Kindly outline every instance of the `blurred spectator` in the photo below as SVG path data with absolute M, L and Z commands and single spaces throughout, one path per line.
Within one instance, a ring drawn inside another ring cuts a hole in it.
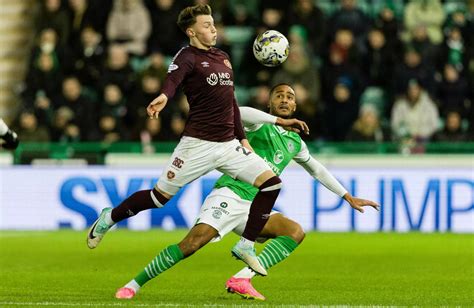
M 298 82 L 302 84 L 309 94 L 309 99 L 314 102 L 318 101 L 320 98 L 320 80 L 318 72 L 312 64 L 309 56 L 303 46 L 299 45 L 293 45 L 287 60 L 281 65 L 281 67 L 274 75 L 271 82 L 273 84 L 286 83 L 292 85 Z
M 322 48 L 326 33 L 326 21 L 323 12 L 316 6 L 312 0 L 298 0 L 292 7 L 291 11 L 289 13 L 288 20 L 290 25 L 299 25 L 303 26 L 307 34 L 310 51 L 318 55 L 322 55 Z
M 181 8 L 179 1 L 171 0 L 155 0 L 151 2 L 150 10 L 152 26 L 153 30 L 148 41 L 148 51 L 156 51 L 158 50 L 162 53 L 168 56 L 174 56 L 181 46 L 185 45 L 186 41 L 186 36 L 184 35 L 176 24 L 176 21 Z M 158 30 L 159 29 L 166 29 L 166 31 Z
M 326 116 L 327 125 L 326 127 L 328 131 L 327 135 L 330 141 L 344 141 L 349 131 L 357 117 L 359 109 L 358 99 L 352 92 L 353 84 L 354 86 L 353 80 L 347 77 L 340 77 L 333 89 L 333 94 L 331 98 L 327 103 Z
M 353 33 L 348 29 L 340 29 L 335 32 L 334 39 L 329 48 L 329 54 L 337 53 L 341 58 L 343 63 L 348 63 L 354 66 L 360 65 L 360 53 L 357 46 L 355 45 Z
M 122 135 L 123 131 L 119 124 L 120 120 L 112 115 L 107 114 L 103 114 L 99 119 L 98 130 L 95 137 L 95 140 L 109 144 L 114 143 L 119 141 L 123 141 Z
M 157 76 L 163 82 L 167 74 L 168 68 L 166 65 L 164 56 L 161 52 L 155 51 L 149 55 L 147 63 L 142 75 L 148 74 Z
M 463 142 L 468 141 L 467 135 L 464 132 L 462 126 L 462 118 L 459 112 L 455 110 L 450 110 L 452 111 L 447 112 L 446 119 L 444 125 L 444 129 L 436 134 L 434 138 L 435 141 L 444 142 Z
M 55 30 L 59 37 L 58 41 L 61 46 L 66 46 L 69 40 L 70 30 L 71 32 L 69 17 L 66 10 L 62 8 L 62 0 L 43 0 L 43 6 L 39 16 L 38 24 L 37 29 L 41 31 L 46 28 L 51 28 Z
M 101 77 L 101 83 L 103 87 L 105 84 L 110 83 L 117 84 L 125 94 L 129 94 L 132 89 L 134 78 L 134 73 L 129 63 L 129 57 L 125 48 L 120 45 L 114 44 L 109 47 L 107 61 Z
M 146 50 L 146 44 L 151 32 L 151 20 L 148 12 L 146 8 L 143 4 L 142 0 L 114 0 L 114 4 L 107 23 L 107 39 L 111 42 L 124 46 L 129 53 L 140 56 L 145 54 Z M 162 33 L 167 31 L 158 31 Z
M 410 80 L 418 80 L 421 84 L 432 96 L 435 92 L 434 87 L 435 87 L 434 78 L 434 69 L 431 67 L 424 64 L 420 55 L 415 49 L 407 48 L 404 55 L 404 59 L 402 64 L 396 67 L 395 74 L 393 81 L 394 95 L 400 95 L 405 93 L 407 87 Z
M 117 85 L 113 84 L 108 84 L 104 87 L 103 102 L 101 105 L 101 109 L 100 114 L 114 117 L 117 121 L 116 125 L 121 131 L 123 130 L 122 126 L 125 122 L 129 125 L 129 116 L 125 97 L 123 95 L 121 89 Z
M 82 94 L 82 86 L 76 76 L 70 76 L 65 78 L 62 84 L 62 94 L 58 99 L 59 106 L 64 106 L 73 111 L 74 117 L 71 124 L 76 125 L 79 129 L 80 141 L 87 141 L 95 127 L 97 111 L 93 107 L 91 102 Z
M 341 5 L 340 9 L 336 10 L 330 18 L 328 22 L 328 30 L 330 37 L 334 37 L 336 32 L 341 29 L 347 29 L 351 31 L 355 37 L 355 44 L 359 47 L 363 45 L 365 38 L 367 32 L 371 23 L 367 16 L 364 14 L 362 10 L 357 7 L 357 0 L 341 0 Z
M 128 108 L 133 125 L 136 123 L 141 122 L 148 117 L 146 113 L 146 107 L 152 100 L 158 96 L 161 88 L 161 81 L 155 74 L 145 73 L 142 78 L 140 83 L 140 87 L 137 87 L 128 103 Z
M 24 93 L 24 97 L 27 105 L 31 106 L 36 99 L 39 93 L 51 99 L 59 94 L 60 90 L 59 88 L 61 83 L 62 77 L 57 57 L 50 53 L 41 53 L 32 64 L 26 78 L 26 88 Z
M 352 127 L 348 134 L 346 138 L 347 141 L 358 142 L 376 142 L 380 143 L 388 140 L 387 132 L 382 129 L 380 121 L 379 113 L 376 107 L 371 104 L 365 104 L 360 107 L 359 116 Z
M 432 66 L 436 65 L 436 59 L 438 55 L 438 46 L 433 44 L 428 36 L 427 30 L 426 26 L 422 25 L 417 25 L 412 31 L 412 39 L 409 45 L 417 51 L 420 55 L 424 64 L 428 66 Z
M 443 71 L 442 80 L 437 85 L 437 97 L 440 102 L 440 108 L 441 114 L 445 115 L 448 110 L 456 109 L 465 115 L 469 114 L 469 110 L 471 107 L 472 102 L 468 101 L 468 84 L 466 80 L 452 64 L 445 64 Z
M 401 48 L 401 43 L 399 39 L 400 31 L 401 27 L 399 22 L 396 18 L 393 9 L 387 6 L 380 11 L 380 12 L 376 18 L 375 17 L 374 24 L 375 28 L 380 29 L 383 33 L 387 43 L 388 48 L 389 48 L 395 52 L 400 52 Z
M 18 126 L 15 130 L 18 135 L 18 138 L 23 142 L 49 142 L 50 138 L 47 128 L 41 125 L 39 125 L 36 117 L 34 113 L 30 111 L 23 111 L 19 116 Z
M 258 17 L 259 10 L 258 9 L 259 0 L 227 0 L 227 6 L 223 12 L 222 21 L 225 25 L 234 26 L 245 26 L 254 25 Z
M 428 95 L 423 89 L 417 81 L 413 80 L 409 82 L 409 85 L 405 97 L 398 99 L 395 103 L 392 111 L 391 120 L 391 125 L 393 136 L 397 139 L 409 139 L 425 141 L 430 139 L 437 130 L 439 123 L 439 115 L 437 107 Z
M 284 16 L 284 12 L 286 12 L 286 10 L 280 8 L 275 4 L 278 2 L 274 2 L 274 5 L 264 6 L 261 16 L 261 26 L 270 29 L 276 30 L 286 35 L 288 27 L 287 21 Z
M 57 109 L 54 115 L 51 128 L 50 130 L 51 134 L 51 141 L 56 142 L 72 142 L 79 141 L 79 129 L 76 125 L 73 129 L 71 122 L 74 116 L 74 112 L 69 108 L 64 106 Z
M 412 0 L 405 6 L 404 15 L 404 22 L 407 33 L 405 34 L 408 40 L 411 40 L 411 35 L 416 27 L 421 25 L 426 27 L 428 36 L 431 42 L 436 45 L 441 43 L 443 40 L 442 26 L 445 19 L 445 13 L 440 0 Z
M 438 58 L 438 66 L 442 68 L 445 63 L 448 63 L 452 65 L 458 70 L 462 70 L 467 67 L 468 63 L 468 57 L 466 54 L 466 47 L 460 29 L 456 27 L 446 30 L 446 38 L 441 48 L 440 55 Z
M 56 31 L 52 28 L 46 28 L 41 31 L 36 43 L 33 48 L 30 60 L 30 68 L 37 60 L 42 54 L 47 54 L 53 56 L 57 64 L 61 66 L 61 70 L 63 71 L 67 70 L 68 63 L 69 59 L 69 55 L 67 54 L 68 48 L 60 48 L 58 45 L 58 36 Z
M 91 27 L 85 27 L 81 33 L 80 40 L 74 50 L 74 67 L 76 74 L 83 84 L 93 87 L 95 87 L 100 78 L 101 70 L 105 55 L 105 48 L 100 34 Z
M 290 83 L 295 91 L 297 97 L 296 101 L 297 105 L 296 111 L 294 117 L 302 120 L 306 122 L 310 130 L 310 135 L 302 135 L 301 137 L 305 140 L 312 140 L 321 139 L 323 132 L 323 111 L 320 102 L 312 100 L 311 94 L 308 90 L 303 84 L 299 82 Z M 265 111 L 269 110 L 267 107 Z M 268 99 L 267 104 L 268 106 Z
M 396 59 L 396 56 L 392 47 L 388 46 L 386 40 L 384 33 L 378 29 L 374 28 L 369 31 L 367 51 L 362 64 L 365 69 L 365 72 L 368 85 L 381 87 L 387 90 L 390 83 L 388 76 L 392 76 Z

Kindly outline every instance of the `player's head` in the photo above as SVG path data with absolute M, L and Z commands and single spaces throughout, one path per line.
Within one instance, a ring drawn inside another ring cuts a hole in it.
M 217 33 L 212 15 L 211 6 L 199 4 L 198 5 L 187 7 L 180 12 L 177 23 L 180 28 L 190 39 L 192 45 L 201 48 L 208 49 L 216 44 Z
M 269 108 L 271 114 L 283 118 L 290 118 L 296 110 L 296 97 L 294 89 L 289 85 L 285 83 L 281 83 L 276 85 L 270 90 L 270 95 Z

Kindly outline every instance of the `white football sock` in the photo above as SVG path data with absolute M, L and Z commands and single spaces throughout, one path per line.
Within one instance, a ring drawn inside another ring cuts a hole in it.
M 134 279 L 132 280 L 123 287 L 128 288 L 129 288 L 134 290 L 136 294 L 139 291 L 140 287 L 137 282 Z
M 5 135 L 8 131 L 8 127 L 2 119 L 0 117 L 0 136 L 1 136 Z
M 240 271 L 236 274 L 232 276 L 235 278 L 247 278 L 251 279 L 252 278 L 256 275 L 255 272 L 248 267 L 245 267 Z

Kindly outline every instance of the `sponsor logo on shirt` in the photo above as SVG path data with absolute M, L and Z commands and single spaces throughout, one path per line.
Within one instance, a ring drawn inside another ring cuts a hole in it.
M 218 83 L 219 79 L 217 75 L 215 73 L 211 73 L 209 77 L 206 78 L 207 82 L 212 86 L 214 86 Z
M 179 66 L 173 63 L 171 63 L 168 68 L 168 73 L 172 73 L 171 72 L 178 69 L 179 67 Z
M 278 175 L 281 173 L 281 170 L 265 157 L 263 157 L 264 161 L 268 164 L 274 173 Z
M 209 85 L 214 86 L 218 84 L 224 86 L 233 86 L 234 84 L 233 80 L 231 80 L 231 74 L 227 73 L 220 72 L 218 73 L 211 73 L 206 79 Z

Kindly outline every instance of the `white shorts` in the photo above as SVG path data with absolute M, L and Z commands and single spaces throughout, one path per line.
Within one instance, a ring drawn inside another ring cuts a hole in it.
M 223 173 L 253 185 L 257 177 L 264 172 L 271 169 L 265 161 L 256 154 L 245 149 L 241 145 L 239 141 L 235 139 L 227 142 L 213 142 L 186 136 L 183 136 L 173 153 L 156 185 L 157 188 L 171 195 L 175 195 L 181 187 L 208 173 L 213 170 L 217 170 Z
M 206 198 L 202 206 L 198 217 L 195 224 L 205 223 L 211 226 L 218 231 L 218 236 L 212 240 L 212 242 L 219 241 L 228 233 L 232 231 L 238 235 L 242 235 L 246 225 L 250 208 L 251 201 L 241 199 L 240 197 L 227 187 L 223 187 L 218 189 L 213 189 L 211 193 Z M 262 242 L 267 239 L 262 238 L 258 238 L 257 241 Z M 280 212 L 272 211 L 270 215 L 273 215 Z

